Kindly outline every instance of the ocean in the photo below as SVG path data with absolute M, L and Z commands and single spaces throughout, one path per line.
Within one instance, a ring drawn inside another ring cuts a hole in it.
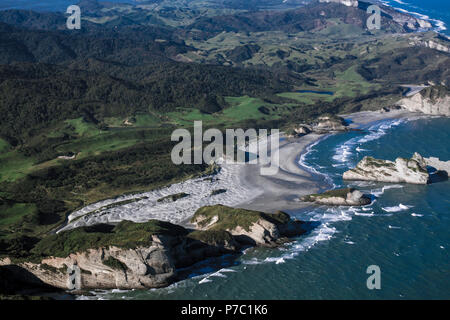
M 189 278 L 164 289 L 126 291 L 115 290 L 96 293 L 96 298 L 105 299 L 450 299 L 450 202 L 450 180 L 428 185 L 413 185 L 364 182 L 346 183 L 341 180 L 342 173 L 352 167 L 366 155 L 393 160 L 397 157 L 411 157 L 415 151 L 427 157 L 434 156 L 446 160 L 450 159 L 450 118 L 424 118 L 414 120 L 384 120 L 365 127 L 363 132 L 351 132 L 328 136 L 309 148 L 298 163 L 322 174 L 319 178 L 330 187 L 354 186 L 377 197 L 371 205 L 361 208 L 345 208 L 313 207 L 288 213 L 301 220 L 313 221 L 314 229 L 287 246 L 277 249 L 255 248 L 249 249 L 239 256 L 228 256 L 207 261 L 185 271 Z M 367 268 L 372 265 L 380 266 L 381 274 L 381 290 L 368 290 L 366 283 L 368 277 Z
M 436 31 L 449 35 L 450 35 L 450 30 L 448 30 L 448 26 L 450 26 L 450 2 L 445 0 L 380 0 L 381 2 L 401 10 L 417 16 L 418 17 L 430 21 L 435 27 Z

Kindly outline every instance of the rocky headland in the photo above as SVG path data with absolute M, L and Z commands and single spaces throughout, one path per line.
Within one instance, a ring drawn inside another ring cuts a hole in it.
M 327 191 L 323 193 L 319 194 L 313 194 L 302 197 L 301 196 L 301 200 L 307 202 L 312 202 L 316 204 L 322 205 L 341 206 L 362 206 L 367 205 L 371 203 L 371 199 L 360 191 L 353 188 L 346 188 L 344 189 L 339 189 Z
M 195 214 L 191 221 L 199 230 L 212 232 L 223 231 L 229 232 L 239 243 L 264 246 L 275 246 L 285 241 L 286 237 L 290 237 L 300 235 L 305 232 L 304 226 L 304 222 L 296 220 L 292 220 L 288 214 L 280 211 L 274 214 L 267 214 L 257 211 L 238 209 L 234 209 L 224 206 L 219 205 L 200 208 Z
M 423 184 L 428 184 L 430 176 L 427 169 L 427 165 L 421 154 L 415 153 L 411 159 L 398 158 L 394 161 L 376 159 L 372 157 L 365 157 L 359 162 L 355 168 L 344 172 L 343 177 L 344 180 L 375 181 L 379 182 L 400 183 Z
M 428 158 L 424 158 L 424 160 L 428 166 L 435 169 L 436 171 L 446 173 L 444 174 L 450 175 L 450 161 L 442 161 L 438 158 L 434 157 L 430 157 Z
M 325 115 L 318 118 L 316 123 L 313 126 L 313 128 L 314 132 L 319 133 L 337 132 L 341 131 L 345 131 L 348 129 L 345 120 L 341 117 L 334 115 Z
M 445 116 L 450 116 L 450 91 L 447 87 L 443 86 L 431 86 L 433 87 L 428 87 L 408 97 L 405 97 L 396 103 L 406 110 L 413 112 L 419 112 L 430 115 Z
M 282 211 L 272 214 L 217 205 L 200 208 L 195 214 L 191 221 L 198 229 L 192 230 L 166 222 L 152 220 L 145 223 L 136 223 L 129 221 L 123 221 L 115 225 L 103 224 L 73 229 L 46 237 L 35 246 L 27 257 L 3 257 L 0 261 L 0 268 L 34 285 L 47 285 L 64 290 L 117 289 L 136 289 L 164 287 L 182 279 L 177 270 L 191 266 L 199 261 L 229 253 L 239 253 L 242 248 L 250 246 L 277 246 L 287 241 L 288 237 L 298 236 L 306 232 L 304 222 L 291 220 L 290 216 Z M 70 278 L 68 270 L 80 270 L 74 277 Z

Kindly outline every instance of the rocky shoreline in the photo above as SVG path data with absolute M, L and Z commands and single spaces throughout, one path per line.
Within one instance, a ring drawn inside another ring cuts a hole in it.
M 447 178 L 450 171 L 450 161 L 442 161 L 437 158 L 425 158 L 416 152 L 411 159 L 398 158 L 394 161 L 376 159 L 372 157 L 365 157 L 358 163 L 356 167 L 343 173 L 343 180 L 372 181 L 394 183 L 404 183 L 424 185 L 432 183 L 433 175 L 446 176 Z
M 166 222 L 152 220 L 146 223 L 121 222 L 117 224 L 99 224 L 66 231 L 45 238 L 43 245 L 34 250 L 32 259 L 4 258 L 0 260 L 0 272 L 6 271 L 10 275 L 35 286 L 49 286 L 54 289 L 71 290 L 75 280 L 78 290 L 105 289 L 132 289 L 161 288 L 183 279 L 178 271 L 203 260 L 228 254 L 238 255 L 245 248 L 251 246 L 275 247 L 285 243 L 289 238 L 303 235 L 309 228 L 308 223 L 291 220 L 288 214 L 281 212 L 273 214 L 216 205 L 199 208 L 188 226 L 195 226 L 194 230 Z M 306 206 L 309 201 L 320 205 L 357 206 L 369 204 L 371 199 L 354 189 L 338 190 L 302 197 L 303 202 L 291 201 L 289 197 L 280 198 L 281 191 L 296 193 L 297 197 L 307 195 L 306 190 L 311 190 L 312 185 L 318 186 L 317 182 L 311 179 L 311 174 L 296 166 L 301 153 L 309 145 L 320 139 L 323 133 L 346 131 L 353 127 L 357 121 L 348 127 L 342 118 L 323 116 L 310 127 L 299 126 L 293 135 L 301 138 L 281 144 L 280 151 L 287 156 L 281 164 L 282 172 L 272 179 L 251 174 L 259 168 L 244 168 L 241 184 L 264 186 L 265 192 L 257 199 L 239 206 L 245 208 L 275 212 L 274 207 L 283 208 Z M 412 159 L 400 159 L 398 163 L 367 158 L 343 178 L 354 180 L 382 179 L 391 176 L 387 182 L 428 183 L 429 173 L 425 171 L 428 164 L 439 170 L 448 170 L 448 163 L 433 158 L 425 159 L 415 154 Z M 80 271 L 74 279 L 70 278 L 68 270 L 76 268 Z M 378 117 L 389 118 L 394 114 L 373 113 Z M 85 244 L 93 236 L 99 238 L 90 245 Z M 404 172 L 408 173 L 409 179 L 400 179 Z M 280 178 L 286 179 L 286 183 L 280 185 Z M 373 171 L 372 175 L 360 172 Z M 265 183 L 261 184 L 261 179 L 265 179 Z M 165 197 L 160 202 L 168 201 Z M 52 254 L 52 250 L 59 251 Z
M 416 93 L 410 96 L 404 98 L 397 102 L 397 105 L 411 112 L 419 112 L 430 115 L 445 116 L 447 117 L 450 116 L 450 92 L 448 88 L 444 86 L 432 86 L 428 87 L 424 87 Z
M 14 276 L 36 286 L 42 285 L 65 290 L 118 289 L 140 289 L 165 287 L 180 280 L 178 269 L 188 267 L 200 261 L 225 254 L 237 254 L 248 246 L 263 246 L 274 247 L 289 241 L 288 238 L 303 235 L 307 230 L 307 223 L 292 220 L 288 214 L 281 212 L 272 214 L 217 205 L 200 208 L 190 222 L 198 227 L 194 231 L 166 222 L 153 220 L 142 224 L 124 221 L 116 225 L 101 224 L 89 227 L 83 227 L 47 237 L 32 250 L 32 257 L 20 260 L 8 258 L 0 259 L 0 269 L 6 270 Z

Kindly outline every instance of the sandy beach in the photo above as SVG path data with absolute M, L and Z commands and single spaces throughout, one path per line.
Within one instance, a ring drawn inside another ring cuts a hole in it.
M 352 123 L 348 126 L 351 128 L 358 128 L 367 124 L 387 119 L 398 119 L 403 118 L 422 117 L 426 115 L 422 114 L 414 113 L 406 110 L 401 109 L 399 110 L 393 110 L 389 112 L 373 111 L 363 111 L 355 113 L 349 114 L 345 114 L 339 115 L 346 119 L 351 119 Z

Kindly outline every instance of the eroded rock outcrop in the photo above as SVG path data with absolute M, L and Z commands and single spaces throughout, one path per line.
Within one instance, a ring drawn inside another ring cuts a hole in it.
M 405 97 L 396 103 L 408 111 L 415 112 L 421 112 L 425 114 L 434 115 L 450 116 L 450 91 L 446 87 L 440 86 L 436 86 L 432 87 L 426 88 L 419 92 L 409 97 Z
M 220 205 L 203 207 L 197 211 L 191 221 L 201 230 L 221 230 L 226 231 L 235 237 L 237 241 L 246 244 L 251 244 L 269 246 L 274 246 L 280 242 L 281 238 L 286 237 L 297 236 L 305 233 L 304 223 L 300 221 L 292 221 L 289 215 L 283 212 L 278 212 L 275 214 L 268 214 L 256 211 L 240 209 L 232 209 Z
M 91 249 L 81 252 L 71 254 L 67 257 L 49 257 L 44 259 L 39 263 L 27 262 L 19 265 L 28 271 L 45 283 L 57 288 L 68 289 L 115 289 L 157 288 L 170 285 L 176 273 L 175 266 L 167 247 L 158 240 L 152 246 L 129 249 L 114 247 Z M 67 269 L 75 265 L 80 269 L 79 283 L 75 282 L 73 288 L 70 283 Z
M 354 169 L 344 172 L 343 177 L 344 180 L 351 180 L 372 181 L 396 183 L 427 184 L 429 181 L 429 175 L 426 162 L 420 154 L 416 153 L 411 159 L 398 158 L 394 161 L 375 159 L 371 157 L 364 157 Z
M 442 161 L 438 158 L 434 157 L 429 157 L 431 158 L 424 158 L 424 160 L 428 166 L 429 166 L 437 170 L 437 171 L 441 171 L 446 172 L 449 177 L 450 175 L 450 161 Z
M 321 194 L 313 194 L 302 197 L 301 200 L 307 202 L 313 202 L 317 204 L 323 205 L 342 206 L 360 206 L 367 205 L 371 203 L 371 199 L 365 195 L 361 192 L 352 188 L 347 188 L 341 189 L 332 190 L 325 192 Z
M 301 124 L 293 128 L 293 134 L 299 136 L 307 135 L 308 134 L 312 132 L 313 130 L 311 126 L 306 124 Z
M 450 53 L 450 47 L 436 41 L 430 40 L 419 40 L 419 38 L 413 40 L 411 44 L 418 46 L 420 46 L 436 50 L 441 52 Z

